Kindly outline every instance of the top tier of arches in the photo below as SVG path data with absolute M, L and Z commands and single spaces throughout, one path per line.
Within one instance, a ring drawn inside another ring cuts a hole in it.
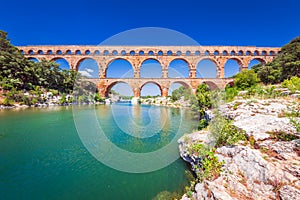
M 96 56 L 276 56 L 280 52 L 280 48 L 264 47 L 233 46 L 159 46 L 155 47 L 121 46 L 22 46 L 18 47 L 23 54 L 28 55 L 63 55 L 67 56 L 76 55 L 81 56 L 79 55 L 87 56 L 85 55 Z

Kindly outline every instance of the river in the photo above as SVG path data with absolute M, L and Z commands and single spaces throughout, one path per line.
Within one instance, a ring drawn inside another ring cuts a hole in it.
M 173 145 L 169 150 L 160 151 L 174 140 L 196 128 L 197 122 L 191 119 L 190 113 L 185 110 L 155 106 L 135 106 L 128 104 L 116 104 L 114 105 L 78 106 L 61 107 L 0 110 L 0 199 L 125 199 L 152 199 L 161 192 L 165 191 L 183 193 L 184 186 L 189 184 L 185 171 L 189 168 L 178 156 L 178 147 Z M 114 150 L 107 148 L 105 144 L 98 144 L 96 138 L 89 141 L 85 138 L 99 129 L 95 126 L 99 126 L 111 145 L 128 153 L 120 159 Z M 157 154 L 150 161 L 143 158 L 137 163 L 125 163 L 131 161 L 130 155 L 145 155 L 149 152 Z M 90 124 L 93 119 L 86 119 L 86 112 L 93 113 L 98 124 Z M 81 130 L 85 125 L 86 132 Z M 105 147 L 105 153 L 100 149 Z M 170 158 L 170 162 L 164 162 Z M 153 166 L 148 164 L 153 162 Z

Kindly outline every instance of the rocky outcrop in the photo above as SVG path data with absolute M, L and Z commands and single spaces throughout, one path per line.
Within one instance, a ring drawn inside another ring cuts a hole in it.
M 276 133 L 280 132 L 293 135 L 296 137 L 300 135 L 290 122 L 289 118 L 282 116 L 282 112 L 297 105 L 293 102 L 288 100 L 280 99 L 278 100 L 248 100 L 235 101 L 225 105 L 220 108 L 223 113 L 234 120 L 234 124 L 240 128 L 245 130 L 248 137 L 253 136 L 254 140 L 245 144 L 240 144 L 232 146 L 224 146 L 216 149 L 216 155 L 220 161 L 224 161 L 223 170 L 220 176 L 216 179 L 212 181 L 205 180 L 196 184 L 194 193 L 191 198 L 185 195 L 181 199 L 195 199 L 199 200 L 206 199 L 287 199 L 300 199 L 300 140 L 296 139 L 289 141 L 282 141 L 278 139 L 274 139 L 270 133 Z M 202 131 L 185 136 L 179 140 L 180 153 L 183 159 L 189 162 L 193 165 L 196 158 L 189 154 L 188 150 L 188 146 L 196 142 L 208 143 L 213 142 L 208 139 L 209 132 Z

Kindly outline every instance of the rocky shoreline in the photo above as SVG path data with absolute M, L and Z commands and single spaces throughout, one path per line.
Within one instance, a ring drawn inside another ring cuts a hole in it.
M 216 149 L 215 154 L 219 160 L 224 162 L 220 176 L 214 180 L 210 181 L 206 180 L 195 185 L 194 192 L 190 195 L 185 194 L 181 199 L 195 199 L 199 200 L 204 199 L 220 199 L 224 200 L 235 199 L 278 199 L 295 200 L 300 198 L 300 134 L 296 129 L 287 113 L 292 112 L 298 112 L 298 104 L 294 99 L 290 100 L 281 98 L 283 99 L 251 100 L 236 100 L 219 108 L 222 114 L 235 121 L 234 125 L 246 131 L 245 134 L 248 139 L 247 143 L 241 142 L 232 146 L 224 146 Z M 213 142 L 209 136 L 209 131 L 201 131 L 183 136 L 178 140 L 181 158 L 190 163 L 193 169 L 196 164 L 197 157 L 191 155 L 188 149 L 192 144 L 199 143 L 208 144 Z

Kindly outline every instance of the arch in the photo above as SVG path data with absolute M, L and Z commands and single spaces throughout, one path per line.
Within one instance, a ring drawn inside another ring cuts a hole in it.
M 269 54 L 270 56 L 274 56 L 275 54 L 275 52 L 274 51 L 270 51 Z
M 30 55 L 34 55 L 34 50 L 29 50 L 28 53 Z
M 219 51 L 215 50 L 217 51 L 214 51 L 214 55 L 217 56 L 219 55 Z
M 228 51 L 224 50 L 222 54 L 224 55 L 222 56 L 228 56 Z
M 205 56 L 209 56 L 210 54 L 210 53 L 207 49 L 204 53 Z
M 67 60 L 61 57 L 56 57 L 52 59 L 51 60 L 56 62 L 59 66 L 59 68 L 63 70 L 64 69 L 70 70 L 71 68 Z
M 112 55 L 117 56 L 118 55 L 118 51 L 117 50 L 113 50 L 112 53 Z
M 238 56 L 243 56 L 244 54 L 244 53 L 241 49 L 238 53 Z
M 168 69 L 168 77 L 171 78 L 188 78 L 189 76 L 190 67 L 188 61 L 182 58 L 175 58 L 177 59 L 173 59 L 169 64 Z
M 151 58 L 146 58 L 142 63 L 140 67 L 140 77 L 143 78 L 161 78 L 163 74 L 162 73 L 162 66 L 158 59 Z
M 238 72 L 242 70 L 242 68 L 243 64 L 241 60 L 237 58 L 229 58 L 224 65 L 224 77 L 227 78 L 231 77 L 238 73 Z
M 154 52 L 153 51 L 149 51 L 148 54 L 149 55 L 154 55 Z
M 267 53 L 264 49 L 261 54 L 262 56 L 266 56 L 267 54 Z
M 252 55 L 251 51 L 247 50 L 249 51 L 246 51 L 246 55 L 248 56 Z
M 109 55 L 109 51 L 108 50 L 104 50 L 103 54 L 106 56 Z
M 40 62 L 39 61 L 37 58 L 33 57 L 27 57 L 28 60 L 36 63 L 36 62 Z
M 236 52 L 235 51 L 231 51 L 230 54 L 231 56 L 235 56 L 236 54 Z
M 134 76 L 134 70 L 133 66 L 131 62 L 125 59 L 121 58 L 117 58 L 110 60 L 108 64 L 105 69 L 104 73 L 105 77 L 110 78 L 133 78 Z
M 211 90 L 219 89 L 219 88 L 216 83 L 215 83 L 212 81 L 205 81 L 200 84 L 206 84 L 209 88 Z
M 145 54 L 143 50 L 141 50 L 140 52 L 139 50 L 139 55 L 143 56 Z
M 25 51 L 24 53 L 24 50 L 20 50 L 20 53 L 24 55 Z
M 266 63 L 266 61 L 264 59 L 260 58 L 252 58 L 254 59 L 250 60 L 248 67 L 248 69 L 250 69 L 255 65 L 260 64 L 265 65 Z
M 186 51 L 185 55 L 188 56 L 192 55 L 191 54 L 191 51 L 187 50 L 189 51 Z
M 168 52 L 167 50 L 167 54 L 168 56 L 173 55 L 173 53 L 170 49 Z
M 225 88 L 229 87 L 233 87 L 234 85 L 234 81 L 229 81 L 231 82 L 226 83 Z
M 124 81 L 117 81 L 110 83 L 106 88 L 105 93 L 105 97 L 109 97 L 109 93 L 110 93 L 112 89 L 118 93 L 122 96 L 133 96 L 134 92 L 132 86 L 126 82 Z M 116 87 L 118 88 L 115 88 Z
M 163 51 L 160 50 L 160 52 L 159 50 L 157 54 L 161 56 L 162 54 L 163 56 Z
M 121 55 L 125 56 L 126 55 L 126 51 L 124 50 L 122 50 L 121 53 Z
M 81 51 L 80 50 L 76 50 L 75 53 L 75 55 L 81 55 Z
M 52 50 L 48 50 L 47 53 L 47 55 L 52 55 L 53 54 Z
M 86 77 L 89 78 L 99 78 L 99 68 L 98 64 L 95 59 L 88 57 L 86 57 L 79 60 L 76 65 L 76 69 L 81 75 Z
M 67 50 L 66 53 L 67 55 L 71 55 L 72 53 L 72 51 L 71 50 Z
M 130 53 L 131 56 L 134 56 L 135 55 L 135 51 L 133 50 L 131 50 Z
M 181 51 L 177 51 L 176 54 L 178 56 L 182 55 L 182 52 Z
M 214 59 L 206 58 L 205 59 L 201 59 L 196 66 L 196 77 L 199 78 L 215 78 L 217 77 L 217 73 L 218 67 L 217 63 Z
M 95 50 L 94 53 L 94 55 L 100 55 L 100 51 L 99 50 Z
M 43 50 L 38 50 L 37 54 L 42 55 L 44 54 Z
M 158 96 L 156 95 L 162 96 L 162 86 L 158 83 L 154 81 L 150 81 L 143 83 L 140 87 L 140 96 Z
M 186 89 L 190 88 L 191 90 L 191 86 L 185 82 L 183 81 L 175 81 L 173 82 L 172 82 L 169 88 L 168 92 L 168 96 L 171 96 L 173 91 L 177 89 L 182 86 Z
M 200 51 L 198 50 L 196 51 L 195 51 L 194 55 L 198 55 L 196 56 L 200 55 Z
M 86 50 L 85 53 L 85 55 L 90 55 L 90 50 Z
M 56 53 L 58 55 L 62 55 L 62 51 L 61 50 L 57 50 Z
M 259 56 L 260 55 L 258 50 L 255 50 L 253 54 L 255 56 Z

